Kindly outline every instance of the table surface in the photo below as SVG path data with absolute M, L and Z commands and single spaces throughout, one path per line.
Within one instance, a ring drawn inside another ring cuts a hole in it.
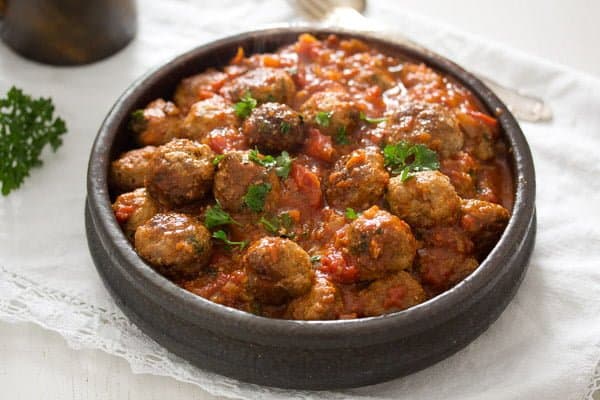
M 168 398 L 172 400 L 185 399 L 217 399 L 197 387 L 168 378 L 148 375 L 134 375 L 125 360 L 99 351 L 70 349 L 58 334 L 44 330 L 32 324 L 14 324 L 0 323 L 0 383 L 3 398 L 15 400 L 26 399 L 79 399 L 84 400 L 141 399 L 148 400 Z M 600 30 L 597 18 L 600 14 L 600 2 L 593 0 L 532 0 L 526 2 L 522 0 L 488 1 L 483 3 L 479 0 L 456 0 L 449 2 L 445 0 L 402 0 L 407 11 L 428 16 L 463 30 L 592 74 L 600 78 L 600 52 L 596 51 Z

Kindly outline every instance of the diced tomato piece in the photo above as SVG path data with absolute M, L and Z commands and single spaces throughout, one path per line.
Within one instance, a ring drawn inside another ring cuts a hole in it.
M 341 283 L 348 284 L 356 282 L 359 277 L 359 272 L 356 266 L 348 263 L 341 252 L 332 249 L 328 254 L 322 257 L 320 270 L 329 276 L 331 280 Z
M 319 178 L 305 167 L 295 162 L 293 162 L 291 170 L 291 175 L 299 190 L 305 197 L 309 205 L 316 207 L 321 206 L 322 202 L 322 195 Z
M 324 135 L 319 131 L 321 130 L 312 127 L 309 131 L 309 135 L 307 140 L 305 143 L 305 149 L 306 154 L 318 159 L 329 162 L 332 160 L 334 150 L 332 144 L 332 140 L 330 136 Z
M 484 113 L 477 111 L 471 110 L 467 110 L 467 113 L 479 121 L 482 122 L 490 127 L 494 129 L 496 128 L 498 123 L 497 119 L 490 116 Z
M 133 205 L 119 204 L 114 212 L 116 218 L 119 223 L 123 223 L 127 221 L 135 211 L 137 207 Z

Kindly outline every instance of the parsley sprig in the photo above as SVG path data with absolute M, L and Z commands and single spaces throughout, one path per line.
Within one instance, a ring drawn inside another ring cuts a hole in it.
M 346 208 L 345 215 L 349 220 L 353 220 L 357 218 L 358 218 L 359 214 L 352 208 Z
M 440 165 L 437 153 L 422 144 L 412 144 L 406 141 L 402 141 L 394 145 L 386 145 L 383 150 L 384 156 L 384 163 L 393 175 L 400 175 L 402 182 L 412 177 L 413 173 L 420 171 L 433 170 L 439 169 Z
M 333 115 L 333 111 L 325 112 L 327 111 L 318 111 L 316 115 L 315 119 L 318 125 L 325 127 L 327 127 L 330 125 L 331 119 Z
M 205 225 L 209 230 L 217 226 L 232 224 L 241 225 L 231 217 L 231 215 L 222 209 L 221 205 L 219 203 L 207 209 L 204 220 Z
M 249 151 L 248 155 L 248 159 L 253 162 L 266 168 L 274 168 L 276 175 L 284 179 L 288 177 L 291 169 L 291 164 L 294 159 L 290 156 L 288 152 L 284 151 L 278 156 L 274 157 L 270 155 L 263 155 L 256 149 Z
M 291 238 L 295 235 L 291 230 L 293 223 L 293 221 L 289 213 L 285 212 L 273 218 L 267 218 L 263 216 L 259 221 L 268 232 L 275 235 L 278 235 L 284 237 Z
M 228 247 L 226 248 L 231 248 L 237 246 L 238 246 L 240 251 L 244 249 L 248 244 L 248 241 L 230 241 L 225 231 L 221 230 L 217 231 L 213 232 L 212 237 L 216 239 L 221 240 Z
M 43 165 L 39 155 L 48 143 L 54 152 L 62 145 L 61 136 L 67 132 L 65 123 L 62 119 L 54 116 L 54 106 L 50 98 L 42 98 L 34 99 L 30 96 L 25 94 L 19 89 L 12 87 L 4 98 L 0 98 L 0 173 L 1 193 L 6 196 L 13 190 L 18 188 L 29 175 L 31 168 Z
M 344 126 L 340 126 L 342 127 L 339 127 L 335 136 L 334 137 L 334 141 L 338 144 L 342 145 L 346 145 L 350 144 L 349 138 L 348 138 L 346 129 Z
M 249 116 L 254 108 L 257 106 L 257 100 L 251 96 L 250 92 L 246 92 L 239 102 L 238 102 L 233 105 L 234 111 L 237 116 L 241 118 L 245 118 Z
M 385 117 L 375 118 L 367 117 L 365 113 L 361 111 L 359 115 L 360 120 L 364 121 L 368 123 L 377 124 L 387 121 L 387 118 Z
M 263 211 L 267 195 L 271 190 L 271 185 L 267 183 L 262 183 L 260 184 L 254 184 L 250 185 L 246 194 L 243 198 L 244 204 L 254 212 L 258 213 Z

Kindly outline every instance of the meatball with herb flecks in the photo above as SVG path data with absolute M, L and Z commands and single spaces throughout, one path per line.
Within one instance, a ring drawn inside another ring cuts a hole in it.
M 415 305 L 423 302 L 427 298 L 423 287 L 408 272 L 402 271 L 395 274 L 373 282 L 366 288 L 359 292 L 358 297 L 364 316 L 375 316 L 403 310 Z
M 411 102 L 401 105 L 398 109 L 393 111 L 386 122 L 385 128 L 386 134 L 386 143 L 394 144 L 404 140 L 413 143 L 418 143 L 426 145 L 437 152 L 443 157 L 451 156 L 462 149 L 464 142 L 463 134 L 452 111 L 439 104 L 420 102 Z
M 360 110 L 350 96 L 345 91 L 322 91 L 314 94 L 301 106 L 300 111 L 308 124 L 319 129 L 324 134 L 335 137 L 343 132 L 350 132 L 357 124 L 360 118 Z
M 204 72 L 191 76 L 182 80 L 177 87 L 173 96 L 175 104 L 183 110 L 188 110 L 193 104 L 210 96 L 218 91 L 228 77 L 226 73 L 213 69 L 209 69 Z
M 124 193 L 118 196 L 112 206 L 116 218 L 123 228 L 125 234 L 129 240 L 133 240 L 136 229 L 160 211 L 160 206 L 148 193 L 145 188 L 139 188 L 132 192 Z
M 217 128 L 230 127 L 237 127 L 239 122 L 231 103 L 227 101 L 221 96 L 216 95 L 207 99 L 194 103 L 191 107 L 187 115 L 183 121 L 182 128 L 186 137 L 198 141 L 204 138 L 208 133 Z
M 457 220 L 460 209 L 460 199 L 448 178 L 438 171 L 422 171 L 414 173 L 411 177 L 403 181 L 401 176 L 397 176 L 390 179 L 386 196 L 392 213 L 405 220 L 412 226 L 421 228 L 432 226 L 436 224 L 450 224 Z
M 243 127 L 244 133 L 248 139 L 249 145 L 258 147 L 261 151 L 270 152 L 280 152 L 286 150 L 291 151 L 303 143 L 304 139 L 303 121 L 301 116 L 295 111 L 287 105 L 278 103 L 266 103 L 253 110 L 251 114 L 245 121 Z
M 335 284 L 330 281 L 324 276 L 317 273 L 313 284 L 309 292 L 291 301 L 287 307 L 286 314 L 289 318 L 296 320 L 329 320 L 336 319 L 343 309 L 343 305 L 340 291 Z
M 165 205 L 182 206 L 202 199 L 210 190 L 212 184 L 215 168 L 213 164 L 214 154 L 209 146 L 186 139 L 175 139 L 167 144 L 159 147 L 150 163 L 146 183 L 149 193 L 161 203 Z
M 383 195 L 389 180 L 389 176 L 384 167 L 384 159 L 378 149 L 372 148 L 358 149 L 338 160 L 328 178 L 326 193 L 329 204 L 340 209 L 351 208 L 358 210 L 363 210 L 378 202 Z
M 161 274 L 173 279 L 192 278 L 200 272 L 209 262 L 212 248 L 211 235 L 204 225 L 194 217 L 185 214 L 173 213 L 159 213 L 137 228 L 135 235 L 135 249 L 140 256 Z
M 259 103 L 275 102 L 280 103 L 291 104 L 295 98 L 296 90 L 295 84 L 289 73 L 284 70 L 280 69 L 262 67 L 251 70 L 225 83 L 221 89 L 221 93 L 235 103 L 239 101 L 247 95 L 254 99 Z
M 302 295 L 310 290 L 313 279 L 313 274 L 310 257 L 299 245 L 288 239 L 273 237 L 265 237 L 251 244 L 247 250 L 243 261 L 248 277 L 248 286 L 252 294 L 263 303 L 276 305 L 283 303 L 291 299 Z
M 258 212 L 268 208 L 269 203 L 274 200 L 279 190 L 279 180 L 275 173 L 249 158 L 249 151 L 233 151 L 226 154 L 219 162 L 214 181 L 213 192 L 215 198 L 226 211 L 237 212 L 247 210 Z
M 152 146 L 145 146 L 145 147 L 128 151 L 120 155 L 119 158 L 111 163 L 110 176 L 110 182 L 112 186 L 122 192 L 132 191 L 138 188 L 144 187 L 145 180 L 150 161 L 156 152 L 156 147 Z
M 335 244 L 346 253 L 350 262 L 359 269 L 359 280 L 370 280 L 380 278 L 390 272 L 398 271 L 410 268 L 416 253 L 417 243 L 408 225 L 397 217 L 374 206 L 364 212 L 343 230 L 339 233 Z
M 178 107 L 171 102 L 162 99 L 158 99 L 148 104 L 145 109 L 138 110 L 134 112 L 129 126 L 136 135 L 138 142 L 142 145 L 153 145 L 157 146 L 167 143 L 172 139 L 181 136 L 181 113 Z

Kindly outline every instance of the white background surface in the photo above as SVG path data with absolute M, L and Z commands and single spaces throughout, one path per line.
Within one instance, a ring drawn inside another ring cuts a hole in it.
M 169 378 L 132 374 L 126 361 L 99 351 L 84 350 L 76 351 L 68 348 L 60 336 L 29 324 L 12 325 L 0 323 L 0 398 L 13 400 L 26 399 L 148 399 L 215 399 L 195 386 L 178 382 Z M 459 28 L 557 62 L 600 76 L 600 52 L 597 47 L 600 36 L 600 2 L 593 0 L 507 0 L 503 1 L 459 0 L 401 0 L 408 11 L 429 16 Z

